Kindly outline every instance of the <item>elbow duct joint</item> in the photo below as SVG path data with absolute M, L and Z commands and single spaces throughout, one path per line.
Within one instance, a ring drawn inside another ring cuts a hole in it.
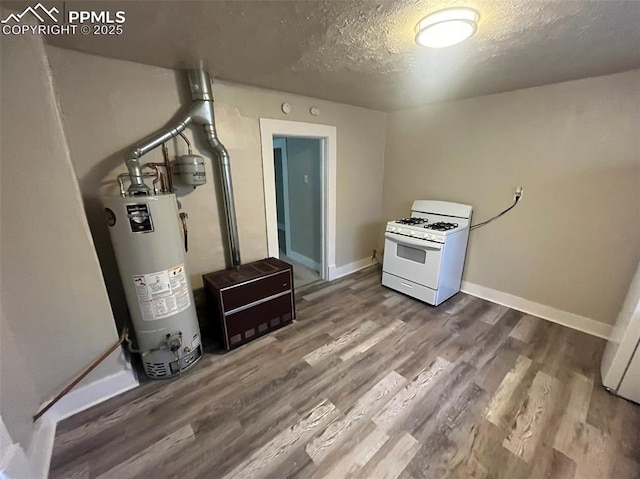
M 151 194 L 151 189 L 144 184 L 143 175 L 139 159 L 145 154 L 165 142 L 181 133 L 192 122 L 203 126 L 208 143 L 218 159 L 220 164 L 223 187 L 223 193 L 229 238 L 232 265 L 236 267 L 240 265 L 239 243 L 231 177 L 230 162 L 228 151 L 216 136 L 213 96 L 210 76 L 207 72 L 201 69 L 188 70 L 188 77 L 193 103 L 184 117 L 172 128 L 165 129 L 158 132 L 134 147 L 128 154 L 125 161 L 129 174 L 131 184 L 128 190 L 128 194 L 134 196 Z

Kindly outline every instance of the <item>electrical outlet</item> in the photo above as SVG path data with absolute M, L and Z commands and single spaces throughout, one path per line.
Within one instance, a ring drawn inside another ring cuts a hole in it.
M 514 198 L 514 201 L 517 200 L 521 199 L 523 195 L 523 187 L 516 187 Z

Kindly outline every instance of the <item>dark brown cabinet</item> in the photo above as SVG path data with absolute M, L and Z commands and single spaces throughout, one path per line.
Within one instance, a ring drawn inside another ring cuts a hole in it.
M 232 349 L 291 322 L 295 317 L 292 265 L 275 258 L 269 258 L 244 265 L 236 269 L 230 269 L 202 275 L 206 293 L 209 318 L 213 323 L 219 339 L 226 350 Z

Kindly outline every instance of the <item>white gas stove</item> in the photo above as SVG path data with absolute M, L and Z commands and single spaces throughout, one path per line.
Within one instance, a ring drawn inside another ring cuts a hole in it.
M 471 206 L 448 202 L 425 200 L 418 200 L 413 203 L 411 217 L 388 222 L 386 226 L 382 284 L 386 286 L 433 305 L 438 305 L 459 291 L 460 287 L 465 258 L 472 212 Z

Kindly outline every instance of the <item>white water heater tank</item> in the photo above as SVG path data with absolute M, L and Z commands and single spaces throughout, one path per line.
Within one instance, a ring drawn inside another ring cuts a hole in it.
M 202 355 L 201 339 L 192 290 L 185 264 L 185 256 L 175 194 L 165 194 L 154 196 L 105 197 L 103 201 L 112 242 L 133 325 L 145 372 L 151 378 L 156 379 L 172 377 L 192 366 Z

